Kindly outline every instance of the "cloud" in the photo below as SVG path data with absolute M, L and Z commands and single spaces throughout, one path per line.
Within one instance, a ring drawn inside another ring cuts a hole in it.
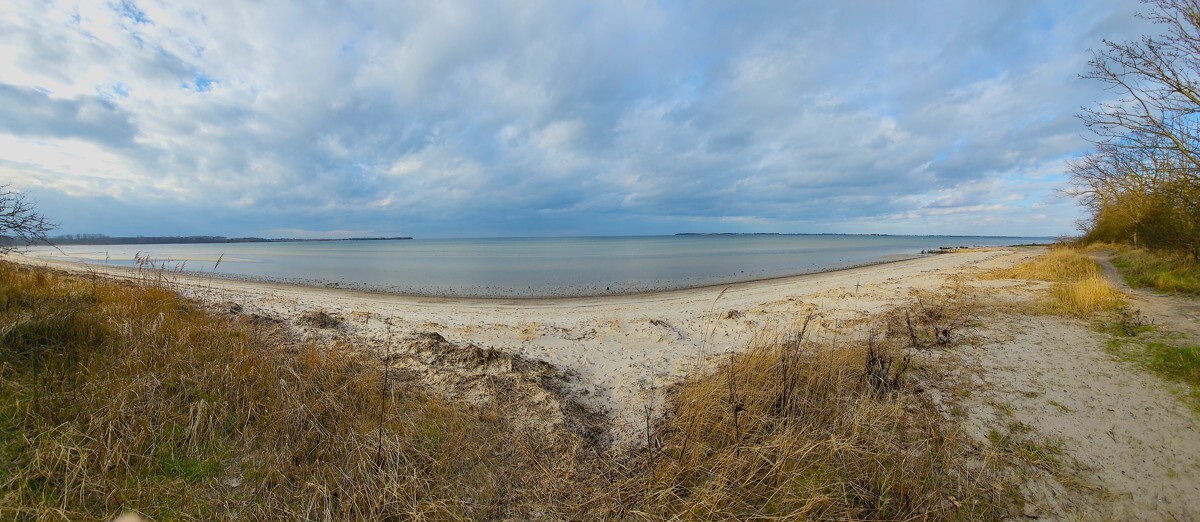
M 1086 148 L 1073 113 L 1107 94 L 1077 77 L 1100 38 L 1125 39 L 1147 31 L 1132 1 L 1066 2 L 1040 5 L 858 2 L 821 5 L 766 3 L 729 8 L 727 4 L 520 2 L 395 3 L 301 6 L 286 2 L 199 6 L 129 0 L 115 4 L 12 2 L 0 10 L 0 177 L 45 195 L 47 213 L 63 215 L 64 232 L 93 232 L 96 225 L 148 234 L 174 233 L 179 221 L 121 221 L 110 209 L 169 209 L 219 235 L 267 235 L 276 230 L 355 230 L 371 235 L 509 235 L 663 233 L 698 230 L 1055 234 L 1071 230 L 1078 212 L 1070 201 L 1052 199 L 1063 161 Z
M 31 137 L 66 138 L 79 138 L 115 148 L 129 147 L 137 131 L 132 122 L 132 117 L 110 102 L 98 96 L 81 96 L 71 99 L 56 99 L 43 92 L 31 87 L 21 87 L 0 83 L 0 132 Z

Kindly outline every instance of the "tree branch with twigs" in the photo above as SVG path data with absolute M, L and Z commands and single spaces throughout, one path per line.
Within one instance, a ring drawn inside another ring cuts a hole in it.
M 1084 78 L 1100 81 L 1117 94 L 1117 98 L 1083 110 L 1079 117 L 1096 137 L 1093 151 L 1067 165 L 1072 184 L 1065 194 L 1076 197 L 1092 215 L 1081 226 L 1089 240 L 1127 242 L 1150 247 L 1186 252 L 1200 260 L 1200 0 L 1143 0 L 1152 9 L 1140 16 L 1162 27 L 1162 33 L 1126 42 L 1104 41 L 1104 48 L 1095 52 Z
M 19 242 L 27 246 L 40 242 L 48 244 L 47 233 L 56 228 L 57 224 L 50 221 L 42 214 L 36 210 L 35 204 L 23 193 L 16 190 L 9 184 L 0 185 L 0 235 L 7 239 L 0 247 L 0 253 L 11 251 Z

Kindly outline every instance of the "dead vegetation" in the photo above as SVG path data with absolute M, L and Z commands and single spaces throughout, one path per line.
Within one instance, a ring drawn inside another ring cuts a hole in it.
M 684 381 L 671 392 L 667 417 L 648 437 L 648 444 L 633 462 L 634 472 L 615 485 L 622 502 L 616 515 L 651 518 L 716 519 L 789 518 L 898 520 L 905 519 L 996 519 L 1010 514 L 1010 486 L 1002 482 L 969 440 L 959 436 L 952 421 L 938 415 L 908 372 L 914 363 L 906 347 L 908 336 L 869 332 L 858 338 L 813 338 L 806 322 L 793 337 L 762 337 L 741 354 L 733 356 L 711 375 Z
M 1058 315 L 1078 317 L 1088 317 L 1098 312 L 1118 310 L 1124 302 L 1123 295 L 1105 280 L 1098 265 L 1078 249 L 1065 246 L 1052 248 L 1049 253 L 1011 268 L 993 271 L 983 275 L 984 278 L 999 279 L 1017 279 L 1047 281 L 1052 283 L 1049 293 L 1049 299 L 1043 303 L 1042 311 Z
M 977 298 L 962 281 L 956 281 L 937 292 L 912 292 L 912 302 L 907 306 L 898 308 L 884 315 L 884 330 L 888 338 L 905 338 L 909 347 L 919 349 L 927 349 L 939 347 L 947 347 L 962 340 L 962 334 L 976 319 L 980 306 Z
M 994 519 L 1012 515 L 1011 487 L 998 479 L 987 458 L 929 403 L 911 374 L 921 364 L 910 349 L 959 343 L 970 318 L 955 315 L 966 296 L 917 295 L 901 330 L 877 321 L 849 335 L 821 337 L 803 326 L 793 336 L 763 337 L 710 374 L 698 375 L 672 388 L 664 421 L 647 427 L 647 444 L 631 453 L 614 455 L 606 440 L 604 420 L 573 402 L 561 388 L 572 377 L 547 364 L 490 349 L 451 343 L 433 331 L 359 348 L 344 340 L 301 340 L 275 321 L 257 320 L 229 305 L 219 314 L 206 313 L 175 295 L 156 276 L 134 285 L 3 264 L 0 275 L 0 519 L 105 519 L 132 510 L 157 519 L 269 518 L 338 519 L 615 519 L 680 518 Z
M 469 404 L 445 400 L 383 372 L 380 357 L 342 342 L 299 342 L 280 328 L 243 318 L 232 319 L 203 313 L 164 287 L 87 279 L 5 264 L 0 269 L 0 492 L 0 518 L 9 520 L 106 519 L 129 509 L 156 519 L 265 519 L 504 518 L 537 512 L 555 517 L 545 506 L 571 506 L 574 492 L 547 485 L 546 475 L 570 478 L 581 457 L 570 433 L 554 439 L 518 429 L 503 418 L 504 404 Z
M 572 399 L 565 390 L 574 375 L 560 370 L 552 365 L 494 349 L 452 343 L 436 332 L 421 332 L 405 337 L 391 347 L 379 346 L 377 352 L 385 353 L 386 367 L 397 382 L 410 383 L 435 392 L 440 396 L 449 397 L 482 407 L 500 405 L 496 413 L 508 423 L 550 437 L 557 438 L 569 445 L 580 439 L 592 446 L 602 447 L 608 442 L 605 422 L 601 416 Z
M 328 329 L 335 328 L 342 323 L 342 319 L 329 313 L 323 309 L 318 310 L 314 310 L 301 314 L 298 321 L 302 324 L 322 329 Z

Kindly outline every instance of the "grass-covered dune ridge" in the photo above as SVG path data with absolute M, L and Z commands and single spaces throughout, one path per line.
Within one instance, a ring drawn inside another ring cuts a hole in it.
M 654 434 L 634 476 L 620 484 L 650 518 L 720 519 L 775 518 L 876 520 L 937 519 L 997 519 L 1007 515 L 1009 487 L 997 475 L 986 458 L 914 392 L 917 386 L 908 373 L 912 362 L 903 355 L 901 332 L 890 338 L 881 333 L 853 343 L 813 341 L 801 335 L 759 338 L 746 352 L 733 357 L 714 374 L 684 382 L 674 392 L 671 413 Z
M 401 377 L 388 356 L 355 346 L 355 339 L 303 340 L 273 320 L 247 315 L 217 314 L 176 294 L 156 274 L 134 283 L 0 263 L 0 519 L 106 520 L 128 510 L 159 520 L 258 519 L 656 519 L 660 518 L 987 519 L 1012 515 L 1012 488 L 995 477 L 992 461 L 929 405 L 912 376 L 921 363 L 905 358 L 914 331 L 940 331 L 943 315 L 910 314 L 904 328 L 869 320 L 845 334 L 761 335 L 755 344 L 706 373 L 690 377 L 668 391 L 665 418 L 648 426 L 646 446 L 624 453 L 566 431 L 544 432 L 506 420 L 512 404 L 467 402 L 425 392 L 419 379 Z
M 103 519 L 130 508 L 159 520 L 229 518 L 389 517 L 485 518 L 516 509 L 512 504 L 538 498 L 524 481 L 536 476 L 528 459 L 516 454 L 537 441 L 526 439 L 514 446 L 515 434 L 491 412 L 435 398 L 410 387 L 383 387 L 379 361 L 342 343 L 323 345 L 295 342 L 271 326 L 209 315 L 164 287 L 66 275 L 5 264 L 0 269 L 0 500 L 0 519 Z

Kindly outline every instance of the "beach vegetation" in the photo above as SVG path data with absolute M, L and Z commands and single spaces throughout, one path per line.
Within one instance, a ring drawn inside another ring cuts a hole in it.
M 840 340 L 767 335 L 714 370 L 692 376 L 669 392 L 666 417 L 647 426 L 646 444 L 618 453 L 601 441 L 507 422 L 502 403 L 471 404 L 427 391 L 389 366 L 388 359 L 345 340 L 300 340 L 285 327 L 244 314 L 213 313 L 171 291 L 169 278 L 148 276 L 122 281 L 0 263 L 0 519 L 108 520 L 126 511 L 154 519 L 602 519 L 689 518 L 990 519 L 1011 515 L 1015 490 L 995 476 L 992 463 L 919 393 L 904 333 L 864 335 Z M 911 314 L 920 330 L 931 329 L 921 314 Z
M 1065 316 L 1088 317 L 1098 312 L 1111 312 L 1119 310 L 1124 305 L 1124 296 L 1105 279 L 1099 265 L 1078 248 L 1064 245 L 1050 249 L 1048 253 L 1012 267 L 988 272 L 983 276 L 989 278 L 1039 280 L 1053 283 L 1049 291 L 1049 299 L 1043 304 L 1046 312 Z
M 996 461 L 985 457 L 956 427 L 955 421 L 936 412 L 920 391 L 909 349 L 910 339 L 903 330 L 878 326 L 855 339 L 810 339 L 801 332 L 790 336 L 761 337 L 743 352 L 728 358 L 715 372 L 683 381 L 671 393 L 669 414 L 654 431 L 634 464 L 637 473 L 617 483 L 617 492 L 649 519 L 773 519 L 777 518 L 869 520 L 934 519 L 998 519 L 1009 515 L 1021 496 L 997 472 Z M 921 320 L 915 329 L 930 330 L 932 325 Z M 913 308 L 930 309 L 929 301 Z
M 1144 368 L 1177 385 L 1178 394 L 1196 411 L 1200 413 L 1200 346 L 1183 334 L 1163 330 L 1148 324 L 1138 312 L 1119 313 L 1113 320 L 1103 324 L 1105 331 L 1112 335 L 1107 344 L 1107 351 L 1118 358 Z
M 1178 395 L 1196 411 L 1200 413 L 1200 346 L 1189 343 L 1182 339 L 1174 339 L 1156 332 L 1152 332 L 1133 336 L 1115 336 L 1108 341 L 1107 348 L 1109 352 L 1120 359 L 1137 365 L 1179 386 Z
M 89 278 L 3 263 L 0 267 L 0 520 L 109 520 L 121 512 L 135 511 L 155 520 L 192 519 L 266 519 L 503 518 L 530 512 L 530 505 L 571 504 L 546 499 L 560 488 L 547 487 L 543 475 L 558 462 L 574 462 L 576 458 L 555 453 L 572 447 L 512 428 L 493 408 L 442 399 L 387 375 L 379 357 L 346 343 L 297 341 L 274 324 L 211 314 L 150 278 L 136 282 Z M 528 455 L 543 455 L 540 466 Z
M 1095 133 L 1095 149 L 1069 165 L 1072 186 L 1068 193 L 1079 198 L 1091 214 L 1083 224 L 1086 241 L 1116 242 L 1181 254 L 1195 260 L 1200 259 L 1200 178 L 1195 174 L 1200 167 L 1200 133 L 1194 121 L 1200 113 L 1200 33 L 1200 11 L 1193 0 L 1151 0 L 1145 17 L 1163 30 L 1158 34 L 1127 42 L 1106 41 L 1104 47 L 1096 52 L 1084 77 L 1098 81 L 1119 94 L 1120 98 L 1085 110 L 1081 116 L 1087 127 Z
M 1113 253 L 1112 262 L 1130 286 L 1152 288 L 1162 292 L 1193 295 L 1200 295 L 1200 263 L 1188 255 L 1170 251 L 1157 251 L 1144 248 L 1110 245 L 1110 249 Z

